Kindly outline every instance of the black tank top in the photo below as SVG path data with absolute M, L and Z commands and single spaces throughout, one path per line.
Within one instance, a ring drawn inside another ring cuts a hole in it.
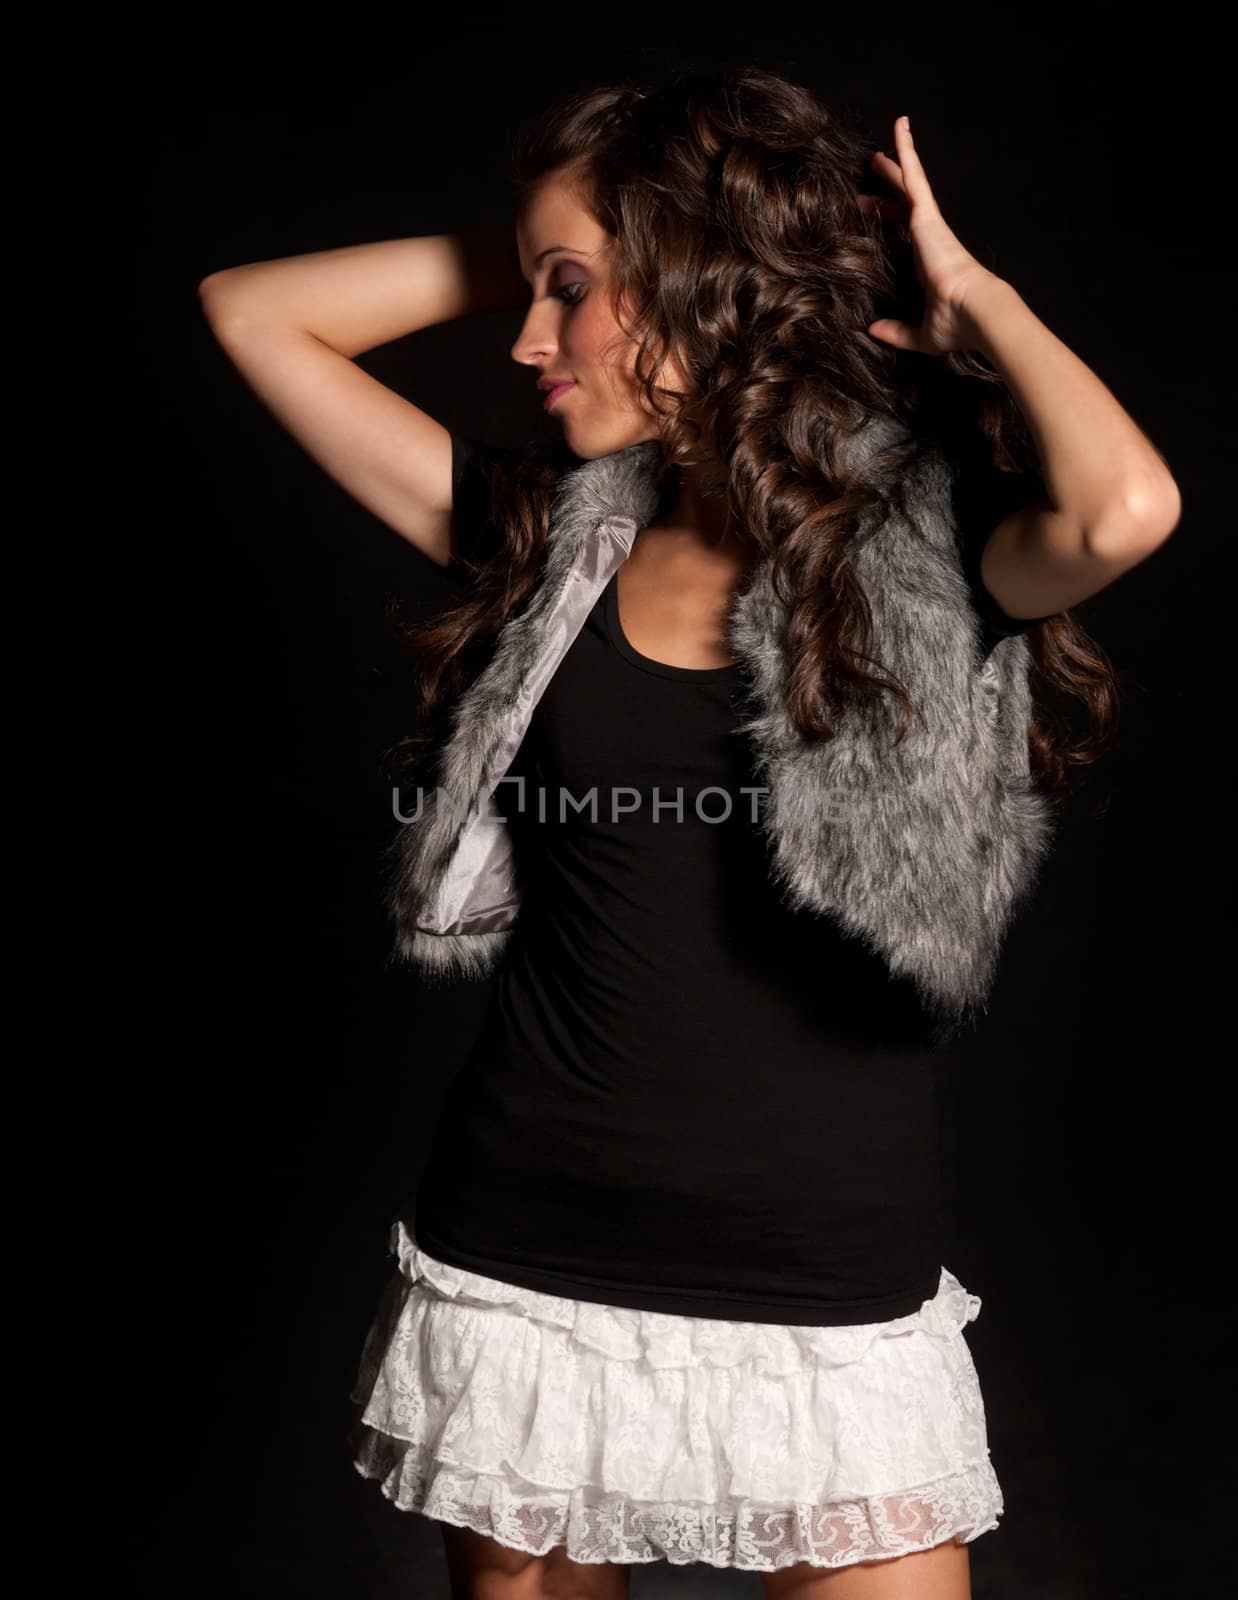
M 740 666 L 698 670 L 658 663 L 637 652 L 622 632 L 613 576 L 544 692 L 508 775 L 525 779 L 522 810 L 516 784 L 503 784 L 496 804 L 512 828 L 523 901 L 480 1035 L 448 1092 L 410 1221 L 422 1248 L 446 1262 L 544 1292 L 644 1310 L 800 1325 L 835 1325 L 883 1320 L 914 1311 L 936 1291 L 946 1243 L 937 1100 L 937 1055 L 912 981 L 892 977 L 881 957 L 819 915 L 787 908 L 773 880 L 749 789 L 757 784 L 746 739 L 738 733 Z M 457 439 L 457 483 L 476 470 L 480 445 Z

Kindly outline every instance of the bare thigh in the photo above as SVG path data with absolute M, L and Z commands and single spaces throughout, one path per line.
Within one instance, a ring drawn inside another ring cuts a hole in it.
M 767 1600 L 971 1600 L 968 1545 L 950 1542 L 900 1557 L 858 1563 L 830 1570 L 803 1563 L 762 1575 Z
M 629 1569 L 626 1564 L 578 1563 L 570 1559 L 560 1545 L 540 1557 L 509 1547 L 472 1530 L 441 1522 L 453 1600 L 629 1600 Z

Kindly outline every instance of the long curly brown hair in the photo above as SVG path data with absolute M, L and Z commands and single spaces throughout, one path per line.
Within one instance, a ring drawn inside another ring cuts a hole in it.
M 889 693 L 900 699 L 903 732 L 913 713 L 908 691 L 869 656 L 873 618 L 847 546 L 879 489 L 836 456 L 835 445 L 872 413 L 891 415 L 952 451 L 979 439 L 1002 471 L 1039 469 L 1025 421 L 1000 375 L 976 352 L 952 352 L 942 359 L 894 349 L 866 332 L 880 316 L 918 323 L 924 310 L 908 228 L 862 209 L 874 146 L 838 120 L 810 91 L 763 67 L 678 72 L 653 89 L 624 84 L 582 91 L 516 131 L 512 177 L 518 210 L 549 175 L 566 177 L 614 242 L 612 278 L 617 317 L 637 347 L 634 375 L 659 427 L 663 453 L 659 485 L 690 464 L 727 500 L 730 524 L 773 562 L 773 580 L 789 611 L 788 709 L 806 738 L 829 738 L 852 697 Z M 500 627 L 530 593 L 540 572 L 556 478 L 579 462 L 560 438 L 500 459 L 489 474 L 490 513 L 505 537 L 501 549 L 471 570 L 469 593 L 427 622 L 398 627 L 415 660 L 420 705 L 417 725 L 386 754 L 387 771 L 403 774 L 439 742 L 454 703 L 482 664 Z M 1106 655 L 1067 611 L 1034 626 L 1025 634 L 1041 682 L 1082 704 L 1091 726 L 1079 734 L 1033 721 L 1028 740 L 1033 773 L 1050 796 L 1065 792 L 1069 769 L 1094 762 L 1114 738 L 1120 680 Z M 672 352 L 690 384 L 682 396 L 657 381 Z

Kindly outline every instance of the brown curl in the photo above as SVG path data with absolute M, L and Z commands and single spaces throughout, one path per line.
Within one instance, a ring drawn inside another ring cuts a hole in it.
M 999 470 L 1038 470 L 1025 421 L 1000 375 L 976 352 L 953 352 L 943 359 L 897 350 L 866 332 L 879 317 L 918 323 L 924 310 L 908 229 L 863 208 L 874 147 L 801 86 L 761 67 L 679 72 L 654 88 L 625 84 L 583 90 L 519 131 L 514 142 L 514 186 L 518 209 L 553 175 L 568 180 L 613 241 L 611 276 L 617 320 L 636 345 L 635 375 L 647 407 L 658 419 L 663 456 L 657 482 L 669 493 L 681 468 L 695 466 L 757 555 L 773 555 L 772 579 L 788 610 L 788 711 L 806 739 L 831 738 L 851 699 L 889 694 L 900 703 L 900 738 L 914 714 L 907 688 L 872 659 L 872 612 L 848 552 L 863 513 L 882 493 L 861 466 L 848 467 L 838 446 L 873 413 L 893 416 L 949 448 L 980 440 Z M 475 568 L 467 595 L 429 622 L 404 632 L 419 664 L 420 724 L 387 755 L 398 765 L 416 764 L 442 738 L 453 704 L 483 662 L 500 627 L 530 593 L 541 569 L 555 480 L 578 461 L 560 440 L 493 463 L 489 510 L 503 542 Z M 1069 770 L 1095 762 L 1115 736 L 1119 680 L 1104 652 L 1067 610 L 1026 631 L 1037 680 L 1086 711 L 1090 727 L 1075 735 L 1036 719 L 1028 733 L 1032 771 L 1050 796 L 1064 792 Z M 688 384 L 683 394 L 660 381 L 672 354 Z

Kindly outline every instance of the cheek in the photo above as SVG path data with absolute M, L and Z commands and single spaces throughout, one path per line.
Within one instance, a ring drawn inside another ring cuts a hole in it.
M 618 375 L 631 370 L 634 365 L 636 346 L 623 336 L 621 328 L 600 296 L 589 296 L 566 335 L 570 348 L 578 359 Z
M 565 331 L 565 343 L 574 364 L 594 366 L 602 365 L 606 333 L 606 319 L 582 305 L 579 312 L 570 322 Z

